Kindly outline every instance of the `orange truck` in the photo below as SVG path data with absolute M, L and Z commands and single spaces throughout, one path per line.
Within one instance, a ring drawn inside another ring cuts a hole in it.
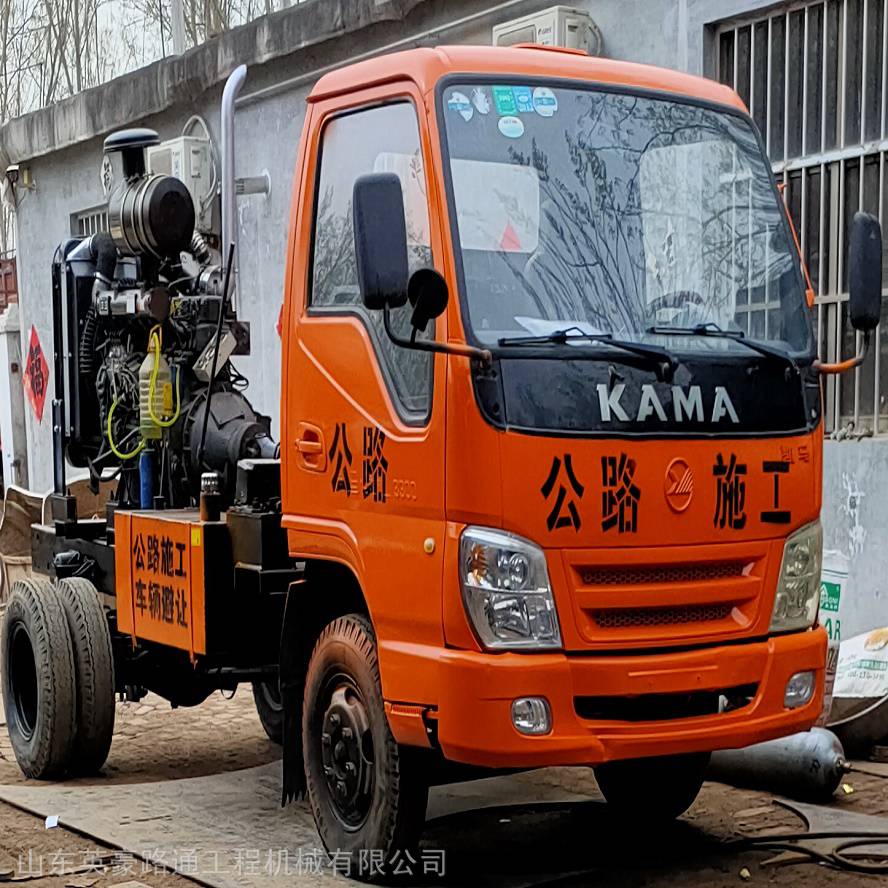
M 216 689 L 252 683 L 263 726 L 283 747 L 285 801 L 306 793 L 325 847 L 389 861 L 418 842 L 430 783 L 465 774 L 560 765 L 591 765 L 609 805 L 637 817 L 675 817 L 692 804 L 711 753 L 808 729 L 821 711 L 827 640 L 818 618 L 821 557 L 822 375 L 849 367 L 818 362 L 810 312 L 814 298 L 758 132 L 735 92 L 702 78 L 545 47 L 418 49 L 355 64 L 322 77 L 309 97 L 294 179 L 282 313 L 281 444 L 245 398 L 236 359 L 250 339 L 229 298 L 233 248 L 194 229 L 194 207 L 179 180 L 145 169 L 151 130 L 129 130 L 107 138 L 108 157 L 121 166 L 109 202 L 109 231 L 62 244 L 54 262 L 56 483 L 49 522 L 34 527 L 35 579 L 16 584 L 3 623 L 3 691 L 12 745 L 25 774 L 48 779 L 99 769 L 109 750 L 116 692 L 134 700 L 151 690 L 179 705 L 195 705 Z M 880 316 L 881 237 L 877 220 L 858 213 L 851 227 L 848 269 L 851 320 L 867 341 Z M 96 487 L 113 485 L 106 515 L 84 521 L 68 491 L 65 465 L 87 466 Z M 239 280 L 238 303 L 249 303 L 249 281 Z

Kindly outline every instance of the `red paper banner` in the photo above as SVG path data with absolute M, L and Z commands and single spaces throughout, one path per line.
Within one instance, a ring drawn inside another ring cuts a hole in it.
M 35 327 L 32 325 L 23 381 L 26 393 L 33 409 L 38 422 L 41 422 L 48 388 L 48 365 Z

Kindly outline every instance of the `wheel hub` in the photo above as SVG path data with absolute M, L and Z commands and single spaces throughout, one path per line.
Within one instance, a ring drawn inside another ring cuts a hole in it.
M 362 699 L 354 685 L 345 680 L 339 680 L 332 689 L 323 716 L 321 742 L 324 775 L 334 807 L 345 825 L 357 829 L 366 819 L 371 807 L 373 786 L 373 750 L 369 719 Z

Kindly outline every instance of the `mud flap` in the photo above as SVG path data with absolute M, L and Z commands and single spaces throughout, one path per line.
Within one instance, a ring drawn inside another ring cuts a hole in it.
M 283 621 L 279 656 L 280 686 L 284 713 L 283 742 L 282 807 L 293 801 L 304 799 L 306 794 L 306 785 L 301 726 L 306 671 L 313 641 L 311 634 L 300 630 L 300 623 L 304 626 L 306 618 L 304 597 L 298 594 L 299 587 L 305 583 L 301 580 L 291 584 L 288 590 Z

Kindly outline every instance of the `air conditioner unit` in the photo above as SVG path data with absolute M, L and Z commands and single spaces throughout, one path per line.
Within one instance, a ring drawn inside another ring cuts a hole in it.
M 147 165 L 150 171 L 156 174 L 171 175 L 181 180 L 189 190 L 195 208 L 196 228 L 201 231 L 210 231 L 212 224 L 212 204 L 214 195 L 208 194 L 210 187 L 215 188 L 213 170 L 211 164 L 209 142 L 205 137 L 193 136 L 181 136 L 147 148 Z
M 548 46 L 556 46 L 582 50 L 592 55 L 600 55 L 602 50 L 602 36 L 598 27 L 589 15 L 584 11 L 566 6 L 558 5 L 534 14 L 511 20 L 493 27 L 493 46 L 507 46 L 523 43 L 533 43 Z

